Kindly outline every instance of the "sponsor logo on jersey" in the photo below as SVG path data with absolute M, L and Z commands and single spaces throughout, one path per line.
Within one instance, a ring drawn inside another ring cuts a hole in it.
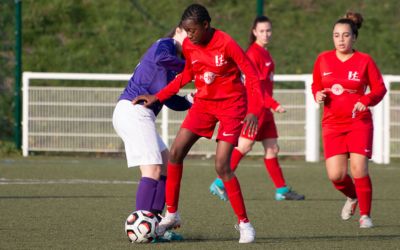
M 203 74 L 203 79 L 206 84 L 210 84 L 214 82 L 215 78 L 215 74 L 212 72 L 208 72 L 208 71 Z
M 227 64 L 227 62 L 224 58 L 224 55 L 220 54 L 221 55 L 216 55 L 215 58 L 215 63 L 217 67 L 223 66 L 223 65 Z
M 334 72 L 323 72 L 323 75 L 324 77 L 332 74 Z
M 348 74 L 348 79 L 351 80 L 356 81 L 360 81 L 359 74 L 357 71 L 349 71 Z

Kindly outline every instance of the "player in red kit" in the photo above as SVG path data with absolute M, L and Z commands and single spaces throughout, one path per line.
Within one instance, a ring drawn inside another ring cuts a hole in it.
M 186 63 L 183 72 L 163 89 L 155 95 L 146 95 L 137 97 L 133 102 L 145 101 L 145 106 L 150 106 L 158 101 L 162 102 L 175 93 L 182 87 L 193 80 L 197 91 L 194 97 L 194 102 L 185 119 L 171 147 L 167 171 L 166 196 L 167 211 L 158 228 L 158 233 L 162 234 L 165 229 L 180 227 L 181 221 L 178 211 L 179 192 L 183 169 L 183 161 L 189 151 L 196 141 L 202 137 L 211 138 L 217 122 L 219 122 L 215 163 L 216 172 L 222 178 L 233 209 L 238 218 L 237 228 L 240 232 L 239 243 L 249 243 L 255 241 L 255 231 L 249 221 L 238 180 L 230 168 L 230 160 L 232 151 L 237 142 L 244 123 L 246 133 L 253 135 L 257 129 L 257 118 L 263 105 L 263 99 L 260 88 L 260 82 L 253 66 L 239 45 L 227 34 L 210 26 L 211 19 L 206 8 L 198 4 L 192 4 L 184 12 L 181 19 L 183 27 L 186 31 L 188 36 L 183 43 L 183 53 L 186 59 Z M 246 88 L 241 80 L 241 70 L 246 76 Z
M 368 160 L 372 154 L 373 125 L 371 113 L 369 107 L 378 104 L 387 92 L 380 71 L 371 57 L 367 54 L 358 51 L 352 48 L 358 36 L 358 31 L 363 21 L 362 16 L 358 13 L 348 12 L 344 17 L 335 22 L 333 29 L 333 40 L 335 49 L 321 53 L 314 64 L 312 91 L 316 101 L 324 104 L 324 112 L 322 123 L 323 142 L 327 173 L 335 188 L 344 194 L 348 198 L 341 212 L 342 220 L 349 220 L 354 213 L 358 202 L 360 211 L 360 228 L 372 228 L 373 224 L 370 216 L 372 199 L 372 185 L 368 170 Z M 350 170 L 353 180 L 348 174 L 348 165 L 350 165 Z M 366 94 L 367 86 L 371 90 Z M 350 164 L 347 163 L 350 158 Z
M 234 172 L 240 161 L 247 153 L 251 151 L 255 141 L 261 141 L 265 151 L 264 158 L 264 162 L 266 169 L 270 176 L 276 188 L 275 197 L 276 200 L 304 200 L 304 195 L 298 194 L 292 190 L 287 186 L 280 166 L 277 158 L 279 150 L 277 142 L 278 134 L 273 115 L 271 111 L 282 113 L 286 110 L 276 101 L 271 97 L 273 93 L 273 76 L 275 68 L 274 62 L 269 52 L 266 47 L 270 42 L 272 34 L 272 24 L 269 18 L 265 16 L 257 16 L 254 21 L 250 33 L 250 45 L 246 53 L 252 63 L 255 67 L 261 80 L 261 89 L 265 96 L 265 106 L 262 111 L 258 121 L 258 130 L 256 136 L 250 136 L 246 133 L 241 134 L 238 145 L 233 151 L 231 161 L 231 168 Z M 223 200 L 227 200 L 225 189 L 223 183 L 219 177 L 210 185 L 210 192 L 217 196 Z

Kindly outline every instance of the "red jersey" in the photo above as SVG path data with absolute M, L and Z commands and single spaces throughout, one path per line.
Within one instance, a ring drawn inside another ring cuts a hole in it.
M 179 89 L 194 79 L 195 86 L 197 90 L 195 98 L 210 100 L 224 100 L 241 96 L 245 98 L 247 93 L 248 113 L 259 114 L 263 105 L 263 101 L 260 88 L 260 82 L 253 66 L 239 45 L 227 34 L 219 30 L 215 30 L 213 36 L 207 45 L 199 45 L 193 44 L 187 37 L 184 41 L 182 46 L 184 55 L 186 59 L 184 71 L 156 95 L 158 99 L 162 102 L 179 91 Z M 241 70 L 246 76 L 246 88 L 241 80 Z
M 367 106 L 373 106 L 379 103 L 385 95 L 386 91 L 382 76 L 373 59 L 367 54 L 356 51 L 349 59 L 343 62 L 338 59 L 336 55 L 336 50 L 322 52 L 318 57 L 314 65 L 312 91 L 314 98 L 317 92 L 325 89 L 327 96 L 324 103 L 324 112 L 322 124 L 348 124 L 353 122 L 353 119 L 366 119 L 372 121 L 371 113 L 369 109 L 362 112 L 358 112 L 353 116 L 352 111 L 356 102 L 360 102 Z M 370 93 L 366 94 L 367 87 L 369 87 Z
M 246 52 L 247 55 L 257 70 L 258 76 L 261 82 L 261 89 L 263 97 L 265 102 L 265 106 L 268 110 L 267 115 L 267 119 L 272 119 L 272 113 L 269 108 L 271 108 L 275 110 L 280 104 L 272 98 L 273 92 L 273 78 L 274 74 L 275 66 L 274 62 L 268 50 L 267 50 L 258 44 L 254 42 L 249 47 Z

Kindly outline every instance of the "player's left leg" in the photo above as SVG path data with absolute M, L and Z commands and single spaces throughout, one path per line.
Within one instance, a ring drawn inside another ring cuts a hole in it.
M 275 199 L 279 201 L 284 200 L 304 200 L 305 196 L 297 193 L 287 186 L 284 178 L 282 170 L 279 163 L 278 158 L 279 147 L 277 143 L 277 138 L 267 138 L 262 141 L 262 143 L 265 151 L 264 162 L 267 171 L 276 188 Z
M 247 153 L 251 151 L 255 141 L 241 136 L 240 138 L 239 136 L 238 146 L 233 149 L 230 162 L 230 166 L 232 171 L 234 172 L 238 166 L 240 161 Z M 220 177 L 217 177 L 212 183 L 209 188 L 210 192 L 214 195 L 218 196 L 221 200 L 227 201 L 228 199 L 223 182 Z
M 350 153 L 350 166 L 351 172 L 353 176 L 354 182 L 359 204 L 360 214 L 360 228 L 369 228 L 373 227 L 371 216 L 370 218 L 372 199 L 372 185 L 368 170 L 368 158 L 364 155 L 359 154 L 355 153 Z
M 230 157 L 234 146 L 230 143 L 225 141 L 219 140 L 217 146 L 216 153 L 215 166 L 217 174 L 220 176 L 223 182 L 232 207 L 238 219 L 238 228 L 240 232 L 240 236 L 239 243 L 249 243 L 255 241 L 255 231 L 249 221 L 246 210 L 241 190 L 240 185 L 238 180 L 230 168 Z

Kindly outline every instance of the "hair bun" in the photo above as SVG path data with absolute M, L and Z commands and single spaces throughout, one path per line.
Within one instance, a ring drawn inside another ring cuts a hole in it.
M 348 11 L 344 16 L 345 19 L 349 19 L 354 22 L 354 24 L 358 27 L 356 28 L 360 29 L 362 25 L 363 19 L 362 15 L 360 13 Z

